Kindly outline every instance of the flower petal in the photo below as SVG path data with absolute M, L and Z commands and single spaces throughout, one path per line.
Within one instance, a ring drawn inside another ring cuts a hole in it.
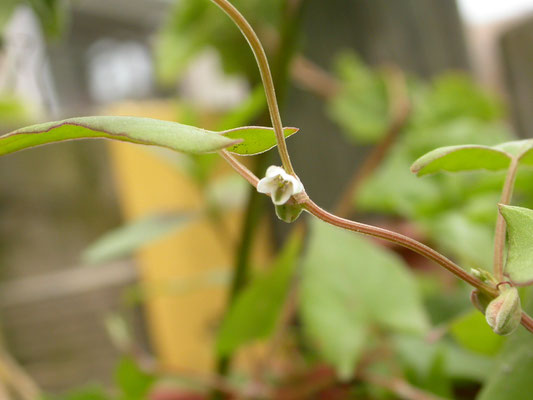
M 291 175 L 288 175 L 288 176 L 285 180 L 290 182 L 292 185 L 291 184 L 292 190 L 292 195 L 299 193 L 301 193 L 304 189 L 303 185 L 298 179 Z
M 278 186 L 276 190 L 272 193 L 272 200 L 275 205 L 282 205 L 286 203 L 290 198 L 292 196 L 292 192 L 289 187 L 288 185 L 285 185 L 281 187 Z
M 277 177 L 275 176 L 281 175 L 284 179 L 284 175 L 286 175 L 286 174 L 285 170 L 281 167 L 277 166 L 270 166 L 266 171 L 266 172 L 265 176 L 268 178 Z
M 275 178 L 273 177 L 266 177 L 261 179 L 258 183 L 257 187 L 257 191 L 260 193 L 269 194 L 273 194 L 277 188 L 279 186 L 278 185 Z

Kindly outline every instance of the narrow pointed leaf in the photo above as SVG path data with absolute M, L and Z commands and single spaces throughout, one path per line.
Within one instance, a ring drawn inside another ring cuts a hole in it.
M 241 127 L 221 132 L 221 133 L 225 138 L 242 141 L 227 148 L 227 151 L 240 155 L 256 155 L 267 151 L 276 146 L 276 137 L 273 128 L 261 127 Z M 284 129 L 284 136 L 287 138 L 296 133 L 300 129 L 289 127 Z
M 486 146 L 476 145 L 461 145 L 457 146 L 449 146 L 436 149 L 426 154 L 415 161 L 410 170 L 420 176 L 435 173 L 441 171 L 455 172 L 481 169 L 494 170 L 500 170 L 508 167 L 511 159 L 511 155 L 502 150 Z
M 44 123 L 23 128 L 0 137 L 0 156 L 36 146 L 69 140 L 93 138 L 103 138 L 148 145 L 155 145 L 193 154 L 212 152 L 237 144 L 238 140 L 226 137 L 214 132 L 173 122 L 159 120 L 147 118 L 106 116 L 95 116 L 68 119 L 61 121 Z
M 170 233 L 178 229 L 183 226 L 191 220 L 191 215 L 179 214 L 159 214 L 148 216 L 132 222 L 109 232 L 96 241 L 85 250 L 82 256 L 83 261 L 87 263 L 101 263 L 125 257 L 130 255 L 141 247 Z
M 533 210 L 525 208 L 505 205 L 499 205 L 500 212 L 506 220 L 507 226 L 507 259 L 505 267 L 505 272 L 515 284 L 524 285 L 533 283 Z
M 240 293 L 223 322 L 217 338 L 217 350 L 219 355 L 225 355 L 229 354 L 241 346 L 254 340 L 267 338 L 273 331 L 279 318 L 290 283 L 302 243 L 301 235 L 295 233 L 288 241 L 272 268 L 254 281 Z

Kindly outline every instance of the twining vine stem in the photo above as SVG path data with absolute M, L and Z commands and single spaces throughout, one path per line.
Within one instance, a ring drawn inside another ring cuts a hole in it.
M 495 287 L 488 285 L 465 271 L 446 257 L 435 250 L 414 239 L 392 231 L 377 227 L 345 219 L 332 214 L 316 205 L 305 193 L 300 193 L 295 200 L 302 205 L 305 209 L 316 217 L 330 224 L 349 230 L 383 239 L 402 246 L 418 253 L 426 258 L 435 262 L 474 287 L 492 297 L 496 297 L 498 293 Z M 249 44 L 256 58 L 263 82 L 268 105 L 278 145 L 278 150 L 285 169 L 288 173 L 296 176 L 291 164 L 283 132 L 280 114 L 271 73 L 266 55 L 259 39 L 251 26 L 235 7 L 226 0 L 211 0 L 216 4 L 238 25 Z M 230 164 L 234 169 L 256 187 L 258 181 L 257 177 L 236 159 L 224 151 L 220 153 Z M 510 200 L 516 172 L 516 166 L 512 162 L 505 184 L 502 197 L 502 202 Z M 524 327 L 533 333 L 533 319 L 523 312 L 521 322 Z M 505 232 L 505 224 L 502 228 Z
M 494 277 L 501 283 L 504 279 L 503 273 L 504 259 L 504 253 L 506 230 L 506 223 L 501 213 L 498 213 L 495 231 L 494 254 Z M 506 205 L 510 203 L 512 195 L 518 167 L 518 157 L 513 157 L 510 164 L 502 191 L 500 202 L 500 204 Z
M 278 149 L 283 166 L 287 173 L 295 176 L 295 172 L 292 166 L 287 148 L 283 131 L 283 127 L 272 76 L 265 51 L 260 41 L 252 27 L 237 9 L 230 3 L 226 0 L 211 0 L 216 4 L 228 15 L 239 28 L 248 42 L 253 52 L 258 64 L 265 91 L 268 106 L 278 145 Z

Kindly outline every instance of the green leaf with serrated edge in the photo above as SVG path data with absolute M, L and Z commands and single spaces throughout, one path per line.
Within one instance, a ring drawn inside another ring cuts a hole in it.
M 235 140 L 241 140 L 239 143 L 229 146 L 226 150 L 232 153 L 249 156 L 263 153 L 276 146 L 277 143 L 275 134 L 273 128 L 261 127 L 241 127 L 221 132 L 221 134 L 227 138 Z M 297 128 L 285 127 L 284 130 L 284 135 L 286 139 L 300 130 Z
M 83 261 L 87 263 L 100 263 L 110 261 L 128 256 L 143 246 L 168 234 L 182 227 L 192 219 L 192 215 L 176 213 L 174 214 L 163 214 L 151 215 L 132 222 L 107 233 L 87 248 L 84 252 L 82 256 Z
M 155 145 L 194 154 L 213 152 L 237 144 L 238 140 L 227 138 L 217 133 L 177 123 L 147 118 L 108 116 L 95 116 L 68 119 L 61 121 L 44 123 L 23 128 L 0 137 L 0 156 L 25 149 L 51 143 L 77 139 L 98 138 L 103 138 L 148 145 Z
M 483 314 L 477 310 L 473 310 L 453 320 L 450 327 L 450 332 L 454 339 L 466 349 L 490 356 L 496 354 L 504 343 L 504 338 L 494 333 L 487 323 Z
M 263 339 L 269 336 L 274 329 L 278 320 L 291 279 L 302 242 L 301 235 L 294 233 L 287 243 L 271 269 L 255 280 L 240 293 L 223 322 L 217 338 L 217 351 L 220 356 L 228 355 L 239 347 L 254 340 Z
M 436 149 L 424 155 L 414 162 L 410 170 L 420 176 L 435 173 L 441 171 L 453 172 L 474 170 L 478 169 L 499 170 L 507 168 L 510 165 L 511 155 L 501 150 L 486 146 L 476 145 L 461 145 L 457 146 L 449 146 Z
M 504 272 L 515 284 L 522 285 L 527 285 L 533 283 L 533 210 L 520 207 L 504 205 L 499 205 L 499 209 L 507 224 L 507 258 Z
M 486 381 L 481 391 L 476 398 L 478 400 L 510 400 L 527 399 L 531 398 L 530 394 L 533 393 L 533 335 L 521 326 L 516 333 L 509 337 L 506 342 L 489 377 Z M 528 299 L 525 303 L 524 311 L 530 315 L 533 311 L 533 301 L 531 288 L 528 288 L 526 295 Z
M 428 329 L 428 322 L 417 287 L 403 262 L 391 253 L 373 244 L 363 237 L 314 220 L 311 226 L 311 237 L 307 252 L 304 258 L 300 290 L 300 307 L 305 334 L 324 359 L 334 365 L 341 377 L 348 377 L 352 374 L 366 342 L 370 327 L 376 324 L 390 331 L 422 333 Z

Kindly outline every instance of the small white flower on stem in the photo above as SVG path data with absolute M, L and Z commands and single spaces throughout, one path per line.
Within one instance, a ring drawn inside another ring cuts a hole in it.
M 293 176 L 285 172 L 283 168 L 276 166 L 270 166 L 266 172 L 266 176 L 260 180 L 257 186 L 257 190 L 261 193 L 270 194 L 273 202 L 276 205 L 283 205 L 294 195 L 303 192 L 304 188 L 301 182 Z

